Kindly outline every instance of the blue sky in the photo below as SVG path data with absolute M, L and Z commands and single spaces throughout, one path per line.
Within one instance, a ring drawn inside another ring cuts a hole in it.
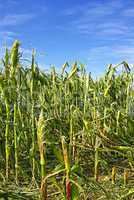
M 109 63 L 115 64 L 125 60 L 132 64 L 134 63 L 134 0 L 55 0 L 0 0 L 0 44 L 2 48 L 5 41 L 10 46 L 14 39 L 19 39 L 22 43 L 22 50 L 28 58 L 33 47 L 37 49 L 37 60 L 42 69 L 47 69 L 54 64 L 59 69 L 62 64 L 66 61 L 72 62 L 77 60 L 85 64 L 88 71 L 91 71 L 94 76 L 98 76 L 102 74 Z

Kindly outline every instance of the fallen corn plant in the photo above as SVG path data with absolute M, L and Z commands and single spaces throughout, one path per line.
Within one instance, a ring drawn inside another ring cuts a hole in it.
M 56 67 L 52 66 L 49 71 L 41 70 L 36 61 L 36 56 L 33 50 L 31 59 L 25 59 L 20 49 L 20 42 L 16 40 L 10 50 L 6 47 L 0 66 L 0 183 L 16 183 L 17 187 L 23 186 L 41 191 L 41 199 L 58 198 L 69 200 L 103 199 L 118 199 L 123 189 L 118 187 L 121 185 L 125 188 L 125 193 L 122 194 L 122 198 L 129 196 L 133 197 L 132 187 L 133 183 L 134 159 L 134 135 L 133 131 L 134 119 L 134 99 L 133 76 L 133 69 L 125 61 L 115 66 L 110 64 L 103 76 L 95 80 L 92 76 L 81 63 L 75 62 L 71 65 L 66 61 L 59 74 Z M 118 169 L 116 175 L 116 182 L 114 169 Z M 113 172 L 111 178 L 111 170 L 114 165 Z M 92 180 L 89 185 L 87 180 Z

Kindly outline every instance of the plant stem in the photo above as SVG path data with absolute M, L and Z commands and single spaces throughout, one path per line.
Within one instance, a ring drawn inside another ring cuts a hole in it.
M 5 103 L 6 103 L 6 125 L 5 136 L 6 142 L 5 146 L 6 158 L 6 180 L 8 180 L 9 172 L 9 127 L 10 113 L 10 107 L 7 101 L 7 99 Z
M 68 156 L 68 153 L 66 145 L 64 136 L 61 137 L 62 149 L 63 153 L 64 161 L 66 172 L 66 196 L 67 200 L 70 200 L 71 198 L 71 190 L 70 175 L 70 164 Z
M 17 120 L 16 122 L 17 118 L 17 105 L 15 101 L 14 106 L 14 144 L 15 158 L 15 174 L 16 184 L 18 184 L 18 153 L 17 138 Z

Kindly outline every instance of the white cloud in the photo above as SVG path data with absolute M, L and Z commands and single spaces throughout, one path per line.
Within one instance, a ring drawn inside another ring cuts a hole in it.
M 4 30 L 6 31 L 2 30 L 4 31 L 0 31 L 0 35 L 5 36 L 16 37 L 18 34 L 12 31 L 10 31 Z
M 80 14 L 82 11 L 83 13 L 83 9 L 84 11 L 87 7 L 87 5 L 76 5 L 75 7 L 67 8 L 63 9 L 60 14 L 64 16 L 70 16 Z
M 117 9 L 118 9 L 122 7 L 122 2 L 119 0 L 110 0 L 112 1 L 108 1 L 104 3 L 99 3 L 94 1 L 90 1 L 89 3 L 84 4 L 84 3 L 81 5 L 77 5 L 73 7 L 64 9 L 65 10 L 62 10 L 61 14 L 67 16 L 75 15 L 78 14 L 76 15 L 86 14 L 90 15 L 94 14 L 95 15 L 91 17 L 94 17 L 97 13 L 97 16 L 106 15 L 108 15 L 114 12 L 116 8 Z
M 117 45 L 106 46 L 108 45 L 99 46 L 93 47 L 95 48 L 90 48 L 88 52 L 86 53 L 88 58 L 87 63 L 88 69 L 90 72 L 91 70 L 94 77 L 95 77 L 98 75 L 102 75 L 104 71 L 110 63 L 111 64 L 115 65 L 120 63 L 123 61 L 127 61 L 130 66 L 134 65 L 134 47 L 132 46 L 125 45 L 121 45 L 115 44 Z
M 10 6 L 14 6 L 19 4 L 19 1 L 15 0 L 7 0 L 7 5 Z
M 34 18 L 35 18 L 36 15 L 34 14 L 10 14 L 6 15 L 4 17 L 0 17 L 0 26 L 14 26 L 20 24 L 22 24 Z
M 62 11 L 62 14 L 67 17 L 72 16 L 72 17 L 67 24 L 63 27 L 62 26 L 62 30 L 66 30 L 71 31 L 75 29 L 76 33 L 78 33 L 85 34 L 90 36 L 93 35 L 104 36 L 104 35 L 109 37 L 110 35 L 113 37 L 117 37 L 122 36 L 126 34 L 131 34 L 132 36 L 133 28 L 134 27 L 130 27 L 125 15 L 132 15 L 132 13 L 134 17 L 134 9 L 130 8 L 132 6 L 130 2 L 124 2 L 121 0 L 110 0 L 112 1 L 107 1 L 103 3 L 97 3 L 93 1 L 89 3 L 85 4 L 81 6 L 78 5 L 72 8 L 69 8 Z M 126 10 L 126 6 L 127 4 L 127 8 Z
M 121 45 L 114 45 L 112 46 L 100 46 L 93 48 L 90 49 L 88 53 L 88 61 L 92 63 L 98 63 L 103 61 L 104 63 L 104 57 L 105 59 L 105 63 L 109 64 L 115 61 L 113 60 L 116 60 L 118 62 L 124 61 L 125 60 L 129 62 L 130 63 L 134 63 L 134 48 L 133 46 Z
M 116 10 L 121 8 L 122 6 L 122 5 L 121 1 L 117 0 L 112 0 L 114 1 L 108 1 L 104 3 L 97 3 L 93 1 L 89 3 L 81 5 L 76 5 L 75 7 L 67 8 L 63 10 L 62 10 L 61 14 L 67 16 L 74 15 L 78 14 L 76 15 L 83 16 L 81 15 L 86 16 L 92 16 L 94 18 L 107 15 L 111 15 L 110 14 L 115 12 Z
M 121 45 L 123 46 L 119 46 L 116 48 L 116 52 L 117 56 L 118 56 L 124 59 L 124 60 L 128 60 L 129 62 L 133 62 L 134 64 L 134 47 L 133 46 Z
M 48 7 L 46 6 L 41 6 L 39 9 L 44 13 L 46 13 L 48 9 Z
M 12 41 L 11 42 L 17 38 L 18 36 L 18 34 L 12 31 L 5 30 L 1 30 L 3 31 L 0 31 L 0 37 L 1 41 L 5 41 L 7 43 L 8 41 Z
M 109 34 L 109 36 L 112 35 L 124 35 L 127 30 L 125 30 L 121 28 L 117 29 L 111 28 L 107 29 L 105 29 L 100 31 L 99 33 L 98 31 L 98 35 L 103 35 L 101 36 L 106 35 L 108 36 Z
M 32 49 L 27 49 L 29 48 L 25 49 L 27 48 L 20 48 L 20 52 L 22 52 L 22 58 L 29 59 L 27 60 L 31 61 L 32 55 Z
M 116 21 L 111 22 L 107 21 L 108 22 L 102 22 L 96 26 L 99 28 L 106 29 L 112 28 L 115 29 L 119 29 L 120 28 L 126 30 L 127 28 L 127 26 L 123 23 L 125 22 L 118 21 L 114 22 Z
M 130 17 L 134 17 L 134 8 L 127 8 L 129 9 L 125 9 L 122 14 L 124 16 Z

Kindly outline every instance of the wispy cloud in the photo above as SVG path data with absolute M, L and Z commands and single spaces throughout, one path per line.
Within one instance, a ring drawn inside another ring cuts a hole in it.
M 17 35 L 18 34 L 12 31 L 4 30 L 2 31 L 0 31 L 0 35 L 7 36 L 12 36 L 12 37 Z
M 122 14 L 124 16 L 130 17 L 134 17 L 134 8 L 127 8 L 129 9 L 125 9 Z
M 62 30 L 74 33 L 82 36 L 83 40 L 89 41 L 89 46 L 88 43 L 85 45 L 85 49 L 83 55 L 88 58 L 86 62 L 90 66 L 94 67 L 91 69 L 97 74 L 108 64 L 113 63 L 117 63 L 125 60 L 131 63 L 134 63 L 134 35 L 133 37 L 134 28 L 132 25 L 132 20 L 134 16 L 134 3 L 130 0 L 124 2 L 123 0 L 112 0 L 110 1 L 105 1 L 101 4 L 100 1 L 89 1 L 89 3 L 84 4 L 80 6 L 78 5 L 74 7 L 63 10 L 61 13 L 66 20 L 64 25 L 59 26 Z
M 21 47 L 20 50 L 23 54 L 24 57 L 28 57 L 29 58 L 30 57 L 31 59 L 32 53 L 32 49 L 31 48 L 27 48 Z
M 108 36 L 117 35 L 124 35 L 125 32 L 127 32 L 127 29 L 121 28 L 116 29 L 112 28 L 108 28 L 110 29 L 105 29 L 100 31 L 99 33 L 98 31 L 98 35 L 103 35 L 101 36 L 108 35 L 106 36 L 110 35 Z
M 9 14 L 7 15 L 3 16 L 5 17 L 0 17 L 0 26 L 13 26 L 25 23 L 30 20 L 36 17 L 36 15 L 34 14 Z
M 15 6 L 19 4 L 19 1 L 15 0 L 7 0 L 7 5 L 10 6 Z
M 115 53 L 116 51 L 117 55 L 125 59 L 125 58 L 132 61 L 134 64 L 134 47 L 132 46 L 122 45 L 117 47 Z
M 88 6 L 86 5 L 77 5 L 77 6 L 64 9 L 60 12 L 61 15 L 66 16 L 70 16 L 80 14 L 82 12 L 84 12 L 82 11 L 87 8 L 84 6 Z
M 128 21 L 124 18 L 127 16 L 132 16 L 134 12 L 134 9 L 130 8 L 132 6 L 130 2 L 126 10 L 126 3 L 128 3 L 129 2 L 123 3 L 123 1 L 121 0 L 113 0 L 109 1 L 104 2 L 106 3 L 101 3 L 91 2 L 84 5 L 80 6 L 79 5 L 72 8 L 65 9 L 62 13 L 64 16 L 69 17 L 71 16 L 70 21 L 66 26 L 65 28 L 67 31 L 67 26 L 69 31 L 75 29 L 75 31 L 81 33 L 81 34 L 92 35 L 96 34 L 100 36 L 102 35 L 109 36 L 109 35 L 116 36 L 122 35 L 128 33 L 130 29 Z
M 98 75 L 104 74 L 103 73 L 104 69 L 106 69 L 109 64 L 117 64 L 123 62 L 121 61 L 125 61 L 129 63 L 129 65 L 134 65 L 134 47 L 132 46 L 124 45 L 120 45 L 116 44 L 118 45 L 113 45 L 109 46 L 105 45 L 101 46 L 98 46 L 91 48 L 90 49 L 87 53 L 85 53 L 88 59 L 87 60 L 87 64 L 89 72 L 91 70 L 94 77 L 95 77 Z
M 48 7 L 45 5 L 41 6 L 40 5 L 39 9 L 42 13 L 46 13 L 48 11 Z
M 2 31 L 0 31 L 0 36 L 2 40 L 7 41 L 13 41 L 17 36 L 18 38 L 18 34 L 12 31 L 8 31 L 4 30 Z
M 76 5 L 75 7 L 67 8 L 63 10 L 62 10 L 61 14 L 67 16 L 75 15 L 79 15 L 83 14 L 85 15 L 90 14 L 90 15 L 94 14 L 95 15 L 91 17 L 94 17 L 97 13 L 97 16 L 106 15 L 108 15 L 114 12 L 115 9 L 118 9 L 122 7 L 122 4 L 120 0 L 110 0 L 112 1 L 108 1 L 105 3 L 101 3 L 94 1 L 81 5 Z
M 88 53 L 88 59 L 89 63 L 94 63 L 94 64 L 99 62 L 101 62 L 99 63 L 104 62 L 104 55 L 105 57 L 105 62 L 108 64 L 113 63 L 115 61 L 119 62 L 125 60 L 129 62 L 129 63 L 133 63 L 134 65 L 134 48 L 133 46 L 123 45 L 114 45 L 112 46 L 100 46 L 93 48 L 90 49 Z M 97 57 L 97 61 L 96 63 L 96 59 Z

